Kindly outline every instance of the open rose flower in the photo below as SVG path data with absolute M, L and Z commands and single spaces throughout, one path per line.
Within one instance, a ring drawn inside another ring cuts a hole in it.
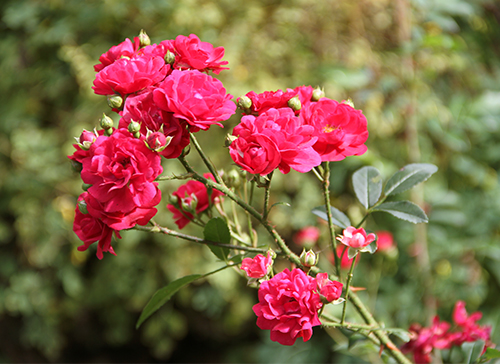
M 304 106 L 301 110 L 300 115 L 305 125 L 312 125 L 315 129 L 315 136 L 318 138 L 313 147 L 321 156 L 322 161 L 339 161 L 348 156 L 365 154 L 367 148 L 364 144 L 368 138 L 367 123 L 366 119 L 360 110 L 356 110 L 349 105 L 325 98 L 323 98 L 317 102 L 312 102 Z
M 106 52 L 101 55 L 99 59 L 100 63 L 94 66 L 94 69 L 97 73 L 117 60 L 123 57 L 126 58 L 132 58 L 140 47 L 140 42 L 139 37 L 135 37 L 133 44 L 130 39 L 126 39 L 121 43 L 117 45 L 112 47 Z
M 367 235 L 365 230 L 362 228 L 355 229 L 357 228 L 351 226 L 343 230 L 343 236 L 337 238 L 341 243 L 351 248 L 356 249 L 362 249 L 366 247 L 373 242 L 376 238 L 375 234 L 372 233 Z
M 319 292 L 322 297 L 327 302 L 331 302 L 335 301 L 339 299 L 342 293 L 343 284 L 337 281 L 331 281 L 328 277 L 328 273 L 318 273 L 316 276 L 316 280 Z
M 273 261 L 272 257 L 271 252 L 268 252 L 267 257 L 265 257 L 261 254 L 257 254 L 254 258 L 244 258 L 241 265 L 240 269 L 244 270 L 249 278 L 262 278 L 269 274 L 272 268 Z
M 251 103 L 251 107 L 245 111 L 254 115 L 259 115 L 263 113 L 272 108 L 276 109 L 283 108 L 287 108 L 289 100 L 298 94 L 298 91 L 290 89 L 286 91 L 279 90 L 275 91 L 266 91 L 262 93 L 258 94 L 253 91 L 248 92 L 245 96 L 250 99 Z M 237 101 L 241 99 L 239 97 Z
M 311 337 L 313 332 L 312 327 L 316 326 L 321 324 L 318 318 L 318 311 L 323 305 L 317 290 L 317 284 L 315 279 L 307 275 L 301 269 L 294 269 L 290 271 L 286 269 L 269 280 L 262 282 L 258 290 L 259 303 L 253 306 L 253 310 L 257 316 L 257 326 L 264 330 L 270 330 L 270 337 L 272 341 L 276 341 L 283 345 L 293 345 L 297 339 L 301 337 L 304 341 L 308 341 Z
M 208 130 L 211 125 L 215 124 L 222 127 L 221 121 L 225 121 L 235 113 L 236 107 L 235 103 L 231 101 L 232 95 L 226 93 L 226 90 L 220 81 L 208 75 L 196 70 L 186 71 L 182 71 L 174 70 L 154 91 L 154 101 L 158 107 L 166 111 L 173 113 L 175 117 L 185 120 L 191 127 L 191 131 Z

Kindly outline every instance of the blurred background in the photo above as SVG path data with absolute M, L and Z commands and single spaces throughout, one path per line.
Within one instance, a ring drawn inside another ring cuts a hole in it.
M 427 183 L 401 196 L 421 204 L 430 216 L 429 224 L 416 226 L 379 213 L 368 219 L 367 229 L 393 231 L 397 251 L 362 258 L 353 285 L 369 288 L 359 295 L 386 326 L 407 328 L 413 321 L 426 325 L 435 313 L 449 322 L 455 301 L 466 300 L 468 312 L 479 310 L 485 315 L 479 323 L 493 325 L 493 341 L 500 345 L 500 191 L 498 170 L 500 163 L 500 1 L 490 0 L 322 0 L 213 1 L 203 0 L 3 0 L 0 9 L 0 362 L 361 362 L 349 353 L 362 354 L 365 361 L 378 362 L 377 351 L 365 355 L 362 344 L 348 353 L 345 339 L 337 332 L 316 328 L 312 340 L 288 348 L 269 341 L 269 332 L 257 329 L 251 306 L 257 302 L 256 290 L 246 287 L 246 279 L 228 270 L 185 288 L 137 331 L 134 327 L 142 308 L 157 289 L 186 274 L 207 272 L 221 265 L 206 247 L 164 236 L 143 234 L 136 231 L 122 232 L 123 239 L 114 243 L 117 257 L 108 254 L 99 262 L 93 250 L 77 252 L 80 242 L 71 229 L 76 199 L 81 192 L 81 179 L 71 168 L 66 156 L 73 153 L 73 137 L 96 127 L 103 111 L 110 113 L 105 98 L 92 94 L 93 66 L 104 51 L 145 29 L 154 43 L 193 33 L 203 41 L 225 47 L 230 69 L 218 77 L 233 96 L 306 85 L 325 87 L 326 96 L 338 100 L 350 98 L 367 117 L 370 135 L 367 154 L 331 164 L 333 204 L 358 222 L 363 213 L 362 206 L 356 203 L 350 179 L 353 172 L 364 165 L 375 165 L 386 179 L 405 164 L 417 162 L 435 163 L 440 169 Z M 274 207 L 271 218 L 297 253 L 302 249 L 292 243 L 292 235 L 306 225 L 321 226 L 323 234 L 317 250 L 326 244 L 326 230 L 309 211 L 322 203 L 316 177 L 292 172 L 288 175 L 274 174 L 274 202 L 283 201 L 292 204 Z M 239 120 L 236 114 L 225 127 L 198 134 L 200 142 L 220 168 L 231 168 L 231 161 L 223 145 L 224 137 Z M 164 199 L 157 220 L 167 226 L 174 227 Z M 176 160 L 163 162 L 165 173 L 182 171 Z M 161 185 L 165 197 L 181 184 L 175 181 Z M 323 269 L 331 269 L 326 254 L 320 258 Z M 189 226 L 187 232 L 201 237 L 201 230 Z

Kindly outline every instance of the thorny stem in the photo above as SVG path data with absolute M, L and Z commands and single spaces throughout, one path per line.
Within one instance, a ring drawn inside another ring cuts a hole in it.
M 233 200 L 257 220 L 258 220 L 274 239 L 276 243 L 282 250 L 280 255 L 284 255 L 288 260 L 299 267 L 303 267 L 298 256 L 291 251 L 279 234 L 269 222 L 263 220 L 261 214 L 232 191 L 224 185 L 219 184 L 209 179 L 207 179 L 195 172 L 186 160 L 182 155 L 178 158 L 188 172 L 193 173 L 193 178 L 220 191 Z M 380 341 L 381 345 L 388 349 L 389 354 L 400 364 L 412 364 L 401 352 L 389 338 L 386 333 L 381 330 L 374 330 L 373 333 Z M 376 327 L 381 327 L 354 292 L 350 292 L 349 298 L 351 302 L 368 325 L 372 325 Z M 319 270 L 313 267 L 312 271 L 317 273 Z
M 341 324 L 344 324 L 345 320 L 347 303 L 351 281 L 353 276 L 353 272 L 356 261 L 356 256 L 354 256 L 351 265 L 349 273 L 347 279 L 345 291 L 345 300 L 343 306 L 341 322 Z
M 221 177 L 218 173 L 214 165 L 213 164 L 205 154 L 202 149 L 193 133 L 190 133 L 190 136 L 191 140 L 204 163 L 212 174 L 217 182 L 221 184 L 224 184 Z
M 272 180 L 273 172 L 271 172 L 268 177 L 268 181 L 266 182 L 265 189 L 265 194 L 263 210 L 262 216 L 263 220 L 267 220 L 268 215 L 269 211 L 268 204 L 269 206 L 270 188 L 271 182 Z

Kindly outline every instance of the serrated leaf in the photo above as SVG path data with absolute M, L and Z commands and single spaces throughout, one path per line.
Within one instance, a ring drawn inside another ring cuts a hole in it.
M 339 210 L 332 206 L 331 207 L 332 221 L 334 225 L 338 226 L 344 229 L 351 225 L 350 219 L 343 213 Z M 320 206 L 313 209 L 312 213 L 324 220 L 328 222 L 328 219 L 325 206 Z
M 138 320 L 136 325 L 136 329 L 138 329 L 142 323 L 167 302 L 179 289 L 188 284 L 203 276 L 199 274 L 195 274 L 180 278 L 170 283 L 166 286 L 156 291 L 152 297 L 143 310 Z
M 398 194 L 407 190 L 426 180 L 433 174 L 438 170 L 437 166 L 430 164 L 421 163 L 419 164 L 410 164 L 404 167 L 393 175 L 388 181 L 384 189 L 384 193 L 386 196 Z
M 221 217 L 217 217 L 208 221 L 204 229 L 204 239 L 209 241 L 221 243 L 225 244 L 229 244 L 231 238 L 229 229 L 225 221 Z M 230 251 L 228 248 L 221 247 L 212 245 L 208 245 L 211 251 L 221 260 L 226 261 Z
M 380 197 L 382 190 L 382 179 L 379 171 L 374 167 L 368 166 L 360 169 L 353 174 L 352 179 L 355 194 L 358 199 L 363 206 L 367 209 L 371 207 L 376 204 Z
M 479 341 L 471 342 L 467 342 L 463 343 L 461 347 L 465 354 L 466 359 L 466 363 L 471 364 L 475 363 L 479 357 L 480 357 L 486 343 L 482 340 L 477 340 Z
M 484 356 L 485 359 L 488 360 L 499 358 L 500 358 L 500 351 L 496 349 L 492 348 L 487 348 L 485 353 Z
M 409 201 L 397 201 L 395 202 L 387 202 L 383 203 L 376 207 L 373 211 L 381 211 L 389 213 L 394 216 L 400 219 L 414 223 L 427 223 L 428 221 L 427 215 L 425 213 L 420 207 L 413 203 Z

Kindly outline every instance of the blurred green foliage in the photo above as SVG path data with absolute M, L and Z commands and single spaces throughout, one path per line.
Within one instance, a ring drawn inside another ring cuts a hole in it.
M 257 329 L 252 309 L 257 293 L 245 286 L 245 280 L 229 270 L 181 290 L 173 300 L 136 331 L 134 325 L 143 307 L 156 289 L 183 275 L 208 272 L 220 266 L 208 248 L 163 236 L 124 232 L 122 240 L 115 243 L 116 257 L 108 255 L 99 262 L 92 251 L 77 252 L 78 240 L 72 231 L 73 213 L 81 182 L 65 157 L 73 152 L 72 137 L 97 125 L 98 119 L 107 106 L 104 98 L 92 94 L 93 66 L 105 50 L 145 29 L 154 42 L 192 33 L 217 46 L 224 46 L 230 69 L 219 76 L 232 95 L 306 85 L 323 86 L 328 97 L 341 100 L 350 97 L 369 119 L 369 153 L 332 164 L 333 204 L 358 222 L 364 211 L 355 199 L 349 177 L 362 165 L 375 165 L 386 178 L 409 161 L 435 163 L 440 169 L 425 185 L 425 207 L 431 220 L 423 230 L 380 213 L 369 219 L 367 228 L 393 230 L 399 251 L 398 257 L 364 256 L 352 283 L 369 289 L 361 294 L 387 326 L 407 327 L 412 322 L 428 323 L 430 309 L 422 300 L 427 293 L 435 297 L 440 317 L 450 320 L 452 307 L 458 299 L 466 300 L 468 312 L 479 309 L 485 314 L 481 322 L 493 325 L 493 341 L 500 343 L 498 295 L 500 288 L 500 191 L 498 172 L 500 165 L 500 2 L 493 0 L 366 0 L 360 1 L 260 0 L 234 1 L 70 0 L 7 0 L 0 2 L 0 116 L 0 362 L 82 361 L 263 362 L 330 362 L 334 360 L 360 362 L 344 350 L 340 355 L 331 349 L 348 347 L 340 332 L 316 329 L 312 341 L 288 348 L 269 341 L 268 334 Z M 315 177 L 293 172 L 286 176 L 275 174 L 273 202 L 285 201 L 293 206 L 276 206 L 270 216 L 288 241 L 299 228 L 319 222 L 309 211 L 322 203 Z M 218 166 L 232 166 L 223 144 L 224 136 L 238 122 L 235 116 L 224 130 L 213 128 L 198 138 Z M 422 266 L 416 236 L 422 233 L 428 245 L 430 261 Z M 157 220 L 166 226 L 174 226 L 163 204 Z M 165 172 L 182 172 L 175 160 L 164 163 Z M 163 194 L 171 193 L 181 182 L 164 183 Z M 192 227 L 188 231 L 201 237 L 202 231 Z M 330 270 L 327 258 L 322 257 L 321 265 Z M 418 193 L 406 197 L 419 199 Z M 361 346 L 352 352 L 364 352 Z

